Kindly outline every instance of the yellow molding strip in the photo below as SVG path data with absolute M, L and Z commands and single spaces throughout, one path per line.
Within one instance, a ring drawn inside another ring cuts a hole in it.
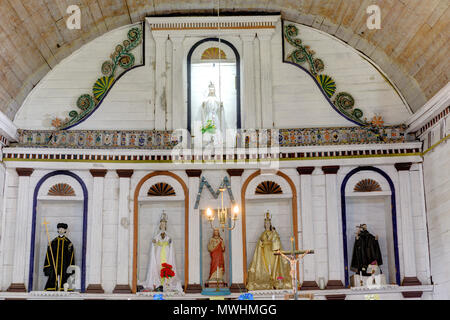
M 262 162 L 277 161 L 294 161 L 317 160 L 351 159 L 372 158 L 404 157 L 409 156 L 422 156 L 424 153 L 417 153 L 391 154 L 371 155 L 361 155 L 343 156 L 321 157 L 300 158 L 264 159 L 251 159 L 217 160 L 143 160 L 96 160 L 64 159 L 31 159 L 9 158 L 4 158 L 3 161 L 16 161 L 39 162 L 70 162 L 115 163 L 174 163 L 178 164 L 201 163 L 213 163 L 217 162 L 222 163 Z
M 442 139 L 438 142 L 433 145 L 421 154 L 424 156 L 429 152 L 431 151 L 439 145 L 448 139 L 449 139 L 450 135 L 448 135 Z

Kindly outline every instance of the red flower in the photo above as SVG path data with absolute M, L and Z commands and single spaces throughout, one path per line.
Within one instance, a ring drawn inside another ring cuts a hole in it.
M 173 270 L 171 265 L 163 262 L 160 274 L 161 279 L 162 278 L 170 278 L 175 276 L 175 274 Z
M 164 263 L 162 265 L 163 268 L 167 268 L 172 269 L 172 266 L 170 264 Z

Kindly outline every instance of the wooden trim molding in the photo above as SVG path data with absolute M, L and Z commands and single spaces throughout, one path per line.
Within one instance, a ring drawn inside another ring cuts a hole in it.
M 300 290 L 304 291 L 309 290 L 320 290 L 320 289 L 316 281 L 304 281 L 301 286 L 300 289 Z
M 119 178 L 131 178 L 132 174 L 133 176 L 134 170 L 121 169 L 117 169 L 119 170 L 116 170 L 117 174 L 118 174 Z
M 311 175 L 315 169 L 315 167 L 297 167 L 297 171 L 299 175 Z
M 16 168 L 16 171 L 19 176 L 31 176 L 32 172 L 33 174 L 34 169 L 30 168 Z
M 344 294 L 339 294 L 341 295 L 337 294 L 339 295 L 326 295 L 326 299 L 329 300 L 344 300 L 346 299 L 346 295 Z
M 99 293 L 102 294 L 104 293 L 104 291 L 101 284 L 89 284 L 86 290 L 86 293 L 99 294 Z
M 248 276 L 247 271 L 247 261 L 246 238 L 246 200 L 245 196 L 247 188 L 249 184 L 253 179 L 261 174 L 261 170 L 257 170 L 257 171 L 253 173 L 247 178 L 242 186 L 241 193 L 242 230 L 243 252 L 243 271 L 244 285 L 246 285 Z M 276 174 L 281 177 L 285 179 L 291 187 L 292 195 L 292 202 L 293 230 L 296 247 L 298 248 L 298 220 L 297 197 L 297 193 L 295 185 L 289 176 L 279 170 Z
M 27 292 L 26 288 L 24 283 L 11 283 L 11 284 L 7 290 L 7 292 Z
M 189 178 L 194 177 L 200 177 L 202 172 L 202 170 L 186 170 L 186 173 Z
M 403 281 L 401 285 L 404 286 L 418 286 L 423 285 L 417 277 L 404 277 Z
M 345 287 L 341 280 L 329 280 L 326 286 L 326 289 L 329 290 L 344 289 Z
M 410 171 L 410 169 L 412 165 L 412 163 L 410 162 L 408 163 L 396 163 L 395 166 L 396 170 L 399 171 Z
M 337 173 L 339 170 L 340 166 L 324 166 L 323 165 L 322 170 L 326 175 L 329 174 L 337 174 Z
M 121 285 L 117 284 L 114 289 L 113 292 L 115 294 L 127 294 L 132 293 L 132 291 L 129 285 L 130 284 Z
M 134 196 L 133 230 L 133 257 L 132 286 L 131 290 L 133 294 L 137 292 L 137 275 L 138 241 L 138 223 L 139 203 L 138 199 L 141 188 L 146 181 L 151 178 L 155 176 L 169 176 L 173 178 L 179 182 L 183 189 L 185 198 L 185 263 L 184 267 L 185 271 L 184 287 L 186 292 L 188 290 L 189 272 L 189 200 L 189 191 L 187 186 L 181 177 L 171 172 L 167 171 L 156 171 L 146 175 L 140 180 L 135 189 Z
M 92 176 L 95 177 L 105 177 L 106 173 L 107 175 L 107 170 L 105 169 L 92 169 L 90 170 L 89 170 Z
M 244 171 L 244 169 L 228 169 L 227 172 L 230 176 L 242 176 L 242 175 Z

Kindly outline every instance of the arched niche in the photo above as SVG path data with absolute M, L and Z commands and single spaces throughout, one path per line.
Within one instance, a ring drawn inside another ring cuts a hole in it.
M 365 223 L 370 233 L 378 236 L 383 260 L 383 265 L 380 267 L 385 275 L 387 283 L 395 283 L 400 284 L 400 272 L 397 231 L 396 210 L 396 194 L 394 185 L 388 174 L 379 168 L 370 167 L 359 167 L 354 169 L 345 176 L 341 186 L 341 198 L 345 273 L 345 284 L 347 287 L 350 283 L 350 277 L 355 273 L 350 269 L 355 239 L 356 226 Z M 355 191 L 355 186 L 365 180 L 371 182 L 376 182 L 381 190 L 361 192 Z
M 188 241 L 189 237 L 188 230 L 188 215 L 189 201 L 188 188 L 182 178 L 172 172 L 166 171 L 156 171 L 146 175 L 140 180 L 135 189 L 134 196 L 134 210 L 133 217 L 134 221 L 133 240 L 133 262 L 132 285 L 132 292 L 136 293 L 139 282 L 145 280 L 148 264 L 150 245 L 151 239 L 158 227 L 160 216 L 163 208 L 168 216 L 168 232 L 174 240 L 178 278 L 186 289 L 188 282 L 188 272 L 189 262 Z M 176 196 L 148 196 L 148 190 L 157 183 L 165 183 L 170 185 L 175 191 Z
M 36 185 L 33 195 L 32 220 L 32 227 L 29 276 L 28 291 L 43 291 L 47 278 L 43 273 L 43 268 L 48 242 L 46 230 L 43 224 L 44 219 L 49 222 L 48 229 L 51 241 L 57 236 L 56 224 L 60 222 L 68 223 L 68 229 L 67 236 L 73 244 L 75 251 L 75 265 L 79 266 L 81 271 L 80 288 L 81 292 L 85 292 L 86 272 L 87 221 L 88 207 L 88 194 L 86 186 L 81 178 L 73 172 L 62 170 L 48 173 L 41 178 Z M 75 195 L 49 195 L 49 190 L 57 185 L 69 185 L 73 190 Z
M 257 241 L 259 237 L 264 230 L 264 216 L 268 207 L 272 217 L 272 222 L 280 236 L 283 249 L 289 249 L 291 245 L 290 239 L 293 235 L 297 249 L 298 247 L 298 220 L 297 197 L 297 190 L 295 185 L 291 178 L 286 174 L 280 171 L 272 175 L 261 175 L 261 171 L 259 170 L 249 176 L 245 181 L 242 187 L 241 194 L 242 227 L 244 275 L 244 283 L 247 284 L 247 271 L 252 259 Z M 279 194 L 267 194 L 261 195 L 255 194 L 257 186 L 264 181 L 272 181 L 281 186 L 283 193 Z
M 206 38 L 199 41 L 193 45 L 188 53 L 187 60 L 187 102 L 188 110 L 187 129 L 192 134 L 195 132 L 201 132 L 199 127 L 195 125 L 196 121 L 201 121 L 201 105 L 208 95 L 208 85 L 211 80 L 216 88 L 217 97 L 219 98 L 219 77 L 222 90 L 220 95 L 224 108 L 226 128 L 237 129 L 241 129 L 240 77 L 240 56 L 238 51 L 232 43 L 224 39 L 214 38 Z M 211 59 L 205 59 L 205 52 L 214 52 L 213 48 L 218 48 L 220 53 Z M 220 58 L 220 67 L 219 64 L 219 56 Z

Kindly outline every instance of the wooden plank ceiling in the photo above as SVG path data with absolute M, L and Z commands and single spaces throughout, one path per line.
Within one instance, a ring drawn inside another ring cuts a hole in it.
M 414 111 L 421 107 L 424 103 L 449 82 L 449 37 L 450 1 L 446 0 L 260 0 L 221 0 L 221 11 L 226 12 L 281 12 L 283 18 L 317 28 L 335 36 L 365 54 L 376 62 L 396 84 Z M 142 20 L 146 15 L 200 13 L 213 14 L 218 2 L 217 0 L 172 0 L 168 1 L 156 0 L 0 0 L 0 98 L 0 110 L 12 119 L 31 89 L 54 67 L 62 60 L 84 44 L 115 28 Z M 382 15 L 381 30 L 368 30 L 366 24 L 367 16 L 366 9 L 371 4 L 379 5 Z M 69 16 L 66 12 L 67 6 L 77 4 L 82 12 L 81 30 L 67 30 L 66 21 Z

